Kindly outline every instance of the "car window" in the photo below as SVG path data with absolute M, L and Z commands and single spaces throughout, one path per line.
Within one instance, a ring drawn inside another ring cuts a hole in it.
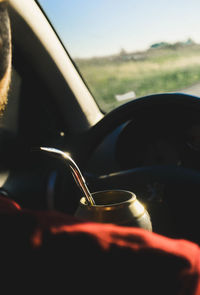
M 73 0 L 69 1 L 61 0 L 38 0 L 40 4 L 59 36 L 97 102 L 103 111 L 107 112 L 128 101 L 149 94 L 165 92 L 183 92 L 200 96 L 200 0 L 175 0 L 171 1 L 165 0 L 142 0 L 138 1 L 132 0 Z

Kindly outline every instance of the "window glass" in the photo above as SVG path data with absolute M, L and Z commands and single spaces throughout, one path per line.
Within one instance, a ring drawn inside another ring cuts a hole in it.
M 146 95 L 163 92 L 182 92 L 200 96 L 200 0 L 194 0 L 151 0 L 67 0 L 40 0 L 39 2 L 58 34 L 89 88 L 100 107 L 106 112 L 130 100 Z

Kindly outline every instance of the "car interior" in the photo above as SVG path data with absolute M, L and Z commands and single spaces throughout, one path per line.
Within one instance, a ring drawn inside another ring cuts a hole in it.
M 130 101 L 105 114 L 97 104 L 75 65 L 65 49 L 61 41 L 41 9 L 37 2 L 29 0 L 11 0 L 9 6 L 12 31 L 12 48 L 13 52 L 12 79 L 7 107 L 4 116 L 0 118 L 0 158 L 1 162 L 0 177 L 1 194 L 16 201 L 24 208 L 42 210 L 56 210 L 74 215 L 83 194 L 77 185 L 69 168 L 63 160 L 51 156 L 40 151 L 39 147 L 49 147 L 58 149 L 69 154 L 79 167 L 91 192 L 115 189 L 132 191 L 150 213 L 153 231 L 170 237 L 187 239 L 199 243 L 200 239 L 198 230 L 200 185 L 200 102 L 199 97 L 179 92 L 159 93 L 151 94 Z

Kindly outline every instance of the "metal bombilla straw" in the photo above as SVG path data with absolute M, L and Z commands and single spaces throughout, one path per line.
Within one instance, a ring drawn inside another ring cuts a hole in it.
M 77 165 L 71 157 L 66 153 L 58 149 L 46 147 L 40 147 L 40 150 L 48 153 L 53 154 L 62 159 L 65 160 L 65 161 L 70 168 L 73 176 L 79 186 L 84 194 L 85 197 L 87 201 L 88 205 L 92 206 L 96 205 L 95 204 L 94 200 L 87 186 L 84 178 L 80 170 Z

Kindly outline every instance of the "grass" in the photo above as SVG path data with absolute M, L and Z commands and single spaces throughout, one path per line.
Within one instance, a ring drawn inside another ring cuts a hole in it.
M 116 94 L 123 94 L 130 91 L 134 91 L 138 97 L 154 93 L 177 91 L 188 87 L 196 83 L 200 83 L 200 45 L 194 44 L 188 45 L 176 44 L 173 46 L 168 46 L 164 48 L 150 49 L 145 52 L 133 53 L 102 58 L 80 59 L 76 60 L 78 67 L 95 98 L 102 109 L 107 112 L 124 102 L 118 102 L 115 97 Z

